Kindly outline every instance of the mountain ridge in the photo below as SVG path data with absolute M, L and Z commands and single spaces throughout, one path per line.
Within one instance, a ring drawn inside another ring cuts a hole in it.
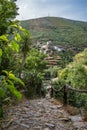
M 29 20 L 21 21 L 21 25 L 28 30 L 29 30 L 32 36 L 32 43 L 36 45 L 36 47 L 38 42 L 40 42 L 42 46 L 43 45 L 47 43 L 47 41 L 52 41 L 53 45 L 59 46 L 60 48 L 60 46 L 65 50 L 67 54 L 65 55 L 70 55 L 74 56 L 77 53 L 84 50 L 84 48 L 87 48 L 87 22 L 72 20 L 67 19 L 63 18 L 55 17 L 40 17 L 42 18 L 33 19 Z

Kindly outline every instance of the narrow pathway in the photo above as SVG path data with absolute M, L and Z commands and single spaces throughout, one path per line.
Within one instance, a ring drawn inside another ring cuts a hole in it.
M 64 108 L 61 103 L 56 101 L 56 100 L 48 98 L 43 98 L 45 99 L 26 100 L 19 104 L 19 105 L 12 107 L 11 108 L 6 110 L 7 115 L 6 116 L 7 118 L 8 114 L 9 116 L 10 117 L 5 119 L 0 127 L 0 130 L 87 130 L 87 122 L 83 122 L 81 118 L 82 117 L 76 118 L 74 116 L 70 116 L 64 109 Z

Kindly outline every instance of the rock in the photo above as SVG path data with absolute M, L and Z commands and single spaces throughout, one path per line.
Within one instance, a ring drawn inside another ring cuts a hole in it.
M 57 130 L 74 130 L 72 129 L 66 129 L 64 125 L 60 123 L 58 123 L 57 126 Z
M 51 130 L 48 128 L 44 128 L 44 130 Z
M 42 130 L 42 128 L 38 126 L 39 127 L 35 127 L 31 130 Z
M 51 109 L 57 109 L 57 106 L 50 106 Z
M 6 123 L 8 124 L 4 124 L 3 123 L 2 128 L 7 128 L 11 125 L 14 120 L 12 119 L 8 122 Z
M 87 124 L 84 123 L 86 122 L 73 122 L 74 129 L 78 128 L 76 129 L 78 130 L 87 130 Z
M 45 126 L 48 126 L 50 128 L 55 128 L 55 125 L 50 123 L 46 123 Z
M 35 112 L 35 117 L 41 117 L 43 115 L 41 113 L 37 112 L 36 114 Z
M 5 126 L 6 130 L 73 130 L 77 128 L 80 130 L 81 128 L 85 128 L 83 130 L 87 129 L 87 122 L 83 122 L 80 115 L 72 116 L 68 113 L 64 107 L 62 107 L 62 104 L 60 102 L 53 99 L 46 100 L 48 99 L 44 98 L 40 98 L 42 99 L 27 100 L 9 109 L 8 107 L 6 110 L 6 115 L 5 119 L 6 121 L 9 117 L 13 119 L 11 122 L 9 122 L 10 118 L 5 124 L 5 121 L 3 121 L 4 126 Z M 1 129 L 1 125 L 0 127 Z
M 62 105 L 57 105 L 58 110 L 59 109 L 62 108 Z
M 67 121 L 65 122 L 70 121 L 71 121 L 71 119 L 67 117 L 65 118 L 61 118 L 58 120 L 63 121 Z
M 29 128 L 29 126 L 25 124 L 18 122 L 20 121 L 15 121 L 15 123 L 25 128 Z
M 80 122 L 83 121 L 82 117 L 79 115 L 75 115 L 77 116 L 72 116 L 68 117 L 70 118 L 72 122 L 78 122 L 76 121 Z

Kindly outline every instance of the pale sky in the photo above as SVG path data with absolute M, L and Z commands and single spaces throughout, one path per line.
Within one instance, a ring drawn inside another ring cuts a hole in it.
M 24 20 L 36 18 L 49 16 L 60 17 L 76 20 L 85 21 L 87 21 L 87 0 L 17 0 L 17 5 L 19 8 L 19 16 L 17 16 L 17 19 L 20 20 Z

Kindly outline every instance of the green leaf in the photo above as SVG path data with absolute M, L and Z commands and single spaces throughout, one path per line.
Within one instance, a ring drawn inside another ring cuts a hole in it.
M 28 30 L 27 30 L 21 26 L 18 26 L 18 29 L 23 32 L 25 33 L 27 31 L 28 33 Z
M 20 79 L 16 77 L 15 76 L 15 81 L 19 83 L 24 86 L 25 86 L 24 82 Z
M 0 49 L 0 58 L 2 55 L 2 49 Z
M 14 96 L 18 97 L 16 98 L 20 100 L 22 96 L 20 92 L 18 92 L 14 86 L 15 85 L 7 85 L 6 87 L 8 88 L 10 92 L 14 94 Z
M 4 92 L 3 88 L 0 87 L 0 97 L 5 97 L 5 90 Z
M 15 80 L 16 76 L 15 78 L 15 75 L 9 72 L 9 78 Z
M 0 40 L 3 41 L 8 42 L 8 39 L 6 35 L 2 35 L 1 37 L 0 35 Z
M 12 26 L 11 24 L 11 27 L 18 28 L 18 25 L 17 24 L 13 24 Z
M 8 84 L 13 85 L 14 85 L 13 81 L 9 80 L 7 80 Z
M 21 38 L 20 34 L 18 32 L 15 37 L 15 40 L 19 42 L 20 42 Z
M 9 72 L 5 70 L 1 71 L 6 74 L 8 76 L 9 73 L 7 73 Z
M 17 97 L 18 101 L 19 100 L 22 98 L 22 94 L 16 90 L 12 93 Z
M 11 79 L 23 85 L 24 86 L 25 86 L 23 81 L 20 79 L 16 77 L 15 76 L 14 74 L 10 73 L 9 72 L 9 77 L 10 81 Z
M 18 52 L 19 48 L 19 44 L 18 46 L 17 42 L 13 41 L 9 44 L 9 48 L 10 46 L 14 51 Z

